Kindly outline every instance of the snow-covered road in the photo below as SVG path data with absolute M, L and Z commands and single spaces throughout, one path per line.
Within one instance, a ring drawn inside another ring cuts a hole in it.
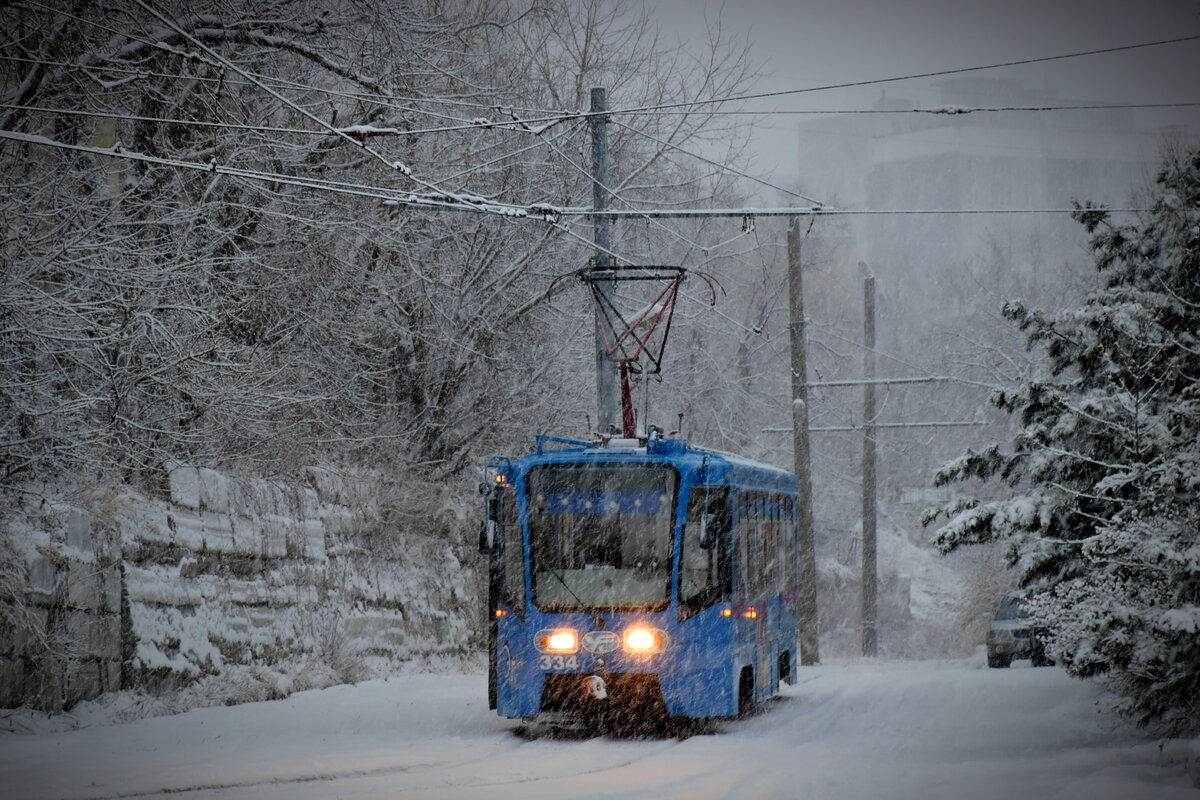
M 518 735 L 518 726 L 487 711 L 483 675 L 421 674 L 297 694 L 280 701 L 214 708 L 117 725 L 94 725 L 66 733 L 0 734 L 0 795 L 6 798 L 184 797 L 189 798 L 623 798 L 975 798 L 1200 799 L 1184 768 L 1189 744 L 1145 740 L 1097 707 L 1094 689 L 1053 669 L 986 670 L 971 661 L 860 663 L 803 668 L 798 686 L 786 688 L 784 697 L 749 719 L 719 723 L 712 731 L 679 739 L 557 738 Z

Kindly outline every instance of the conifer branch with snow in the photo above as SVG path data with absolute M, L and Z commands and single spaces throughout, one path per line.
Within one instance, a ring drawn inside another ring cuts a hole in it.
M 1188 734 L 1200 728 L 1200 442 L 1200 151 L 1170 152 L 1155 182 L 1150 210 L 1128 225 L 1117 223 L 1099 206 L 1077 203 L 1075 217 L 1087 230 L 1100 281 L 1079 306 L 1051 313 L 1009 303 L 1003 310 L 1044 356 L 1048 377 L 995 393 L 992 404 L 1017 416 L 1022 426 L 1008 452 L 994 446 L 980 453 L 969 451 L 937 472 L 938 485 L 975 478 L 1009 486 L 1007 500 L 955 499 L 925 518 L 944 520 L 933 540 L 944 553 L 973 542 L 1008 541 L 1010 560 L 1032 592 L 1035 622 L 1048 628 L 1047 652 L 1075 676 L 1102 678 L 1136 719 Z

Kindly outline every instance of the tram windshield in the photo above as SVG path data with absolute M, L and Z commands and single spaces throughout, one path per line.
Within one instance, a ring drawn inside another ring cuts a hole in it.
M 664 610 L 669 604 L 674 513 L 679 479 L 677 471 L 667 464 L 601 463 L 539 465 L 528 472 L 526 490 L 534 605 L 544 611 L 613 610 Z

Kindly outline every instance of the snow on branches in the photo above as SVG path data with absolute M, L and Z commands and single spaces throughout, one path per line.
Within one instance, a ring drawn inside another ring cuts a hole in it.
M 568 414 L 560 391 L 530 394 L 529 387 L 553 369 L 575 399 L 589 373 L 577 366 L 576 321 L 539 303 L 549 277 L 588 258 L 592 242 L 559 219 L 592 195 L 592 176 L 578 155 L 591 145 L 584 112 L 539 109 L 585 109 L 589 87 L 609 81 L 625 105 L 654 107 L 715 95 L 739 95 L 753 84 L 748 49 L 714 40 L 711 61 L 650 37 L 652 17 L 606 2 L 590 6 L 550 0 L 511 20 L 504 4 L 399 3 L 383 14 L 326 0 L 223 4 L 139 3 L 83 5 L 68 16 L 52 4 L 0 6 L 1 164 L 7 179 L 0 212 L 10 222 L 0 312 L 0 491 L 10 482 L 80 473 L 156 483 L 169 459 L 215 465 L 233 461 L 272 473 L 323 460 L 405 465 L 448 477 L 526 433 L 525 424 L 553 427 Z M 691 143 L 736 138 L 744 123 L 702 103 L 671 120 L 645 115 L 613 127 L 609 140 L 613 197 L 626 207 L 655 206 L 665 197 L 712 198 L 731 191 L 728 174 L 689 164 Z M 697 245 L 686 236 L 625 225 L 613 247 L 674 260 Z M 572 41 L 596 43 L 578 53 Z

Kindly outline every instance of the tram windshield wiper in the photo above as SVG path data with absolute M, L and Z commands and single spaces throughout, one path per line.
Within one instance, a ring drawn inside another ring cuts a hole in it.
M 588 604 L 583 601 L 579 596 L 568 584 L 565 579 L 563 570 L 555 570 L 551 569 L 546 571 L 559 581 L 559 582 L 576 601 L 578 603 L 581 610 L 587 608 Z

